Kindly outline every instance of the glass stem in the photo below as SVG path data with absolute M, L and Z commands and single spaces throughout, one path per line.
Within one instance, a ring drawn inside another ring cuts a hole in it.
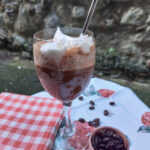
M 69 106 L 64 105 L 64 110 L 65 124 L 64 132 L 63 137 L 69 137 L 73 135 L 74 134 L 74 130 L 73 126 L 71 122 L 71 107 Z

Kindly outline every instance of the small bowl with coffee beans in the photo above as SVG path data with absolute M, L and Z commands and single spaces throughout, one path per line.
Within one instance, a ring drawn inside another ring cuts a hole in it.
M 89 138 L 89 150 L 129 150 L 129 143 L 127 137 L 119 130 L 115 128 L 106 126 L 102 126 L 104 127 L 99 127 L 95 130 L 92 133 Z

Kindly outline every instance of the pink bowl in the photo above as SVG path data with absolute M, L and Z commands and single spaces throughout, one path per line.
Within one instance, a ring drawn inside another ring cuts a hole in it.
M 99 127 L 91 133 L 90 137 L 89 138 L 89 149 L 87 150 L 94 150 L 94 149 L 91 142 L 92 137 L 97 133 L 97 131 L 103 130 L 104 129 L 108 129 L 112 130 L 121 137 L 125 146 L 126 150 L 129 150 L 129 143 L 127 137 L 119 130 L 115 128 L 107 126 L 102 126 L 104 127 Z

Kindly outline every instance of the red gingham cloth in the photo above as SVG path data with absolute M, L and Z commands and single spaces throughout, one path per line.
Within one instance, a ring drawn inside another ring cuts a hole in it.
M 63 108 L 62 103 L 55 99 L 42 98 L 22 95 L 7 93 L 3 93 L 1 94 L 0 95 L 0 150 L 50 150 L 50 149 L 52 145 L 58 128 L 61 122 L 63 115 Z

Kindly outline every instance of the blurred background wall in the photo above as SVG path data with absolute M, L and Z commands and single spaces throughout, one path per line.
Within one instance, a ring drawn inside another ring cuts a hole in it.
M 141 76 L 149 76 L 150 70 L 150 15 L 150 0 L 99 0 L 99 2 L 95 13 L 90 25 L 90 29 L 94 31 L 97 43 L 97 63 L 96 68 L 99 74 L 116 74 L 114 70 L 119 69 L 121 73 L 126 74 L 132 78 L 135 78 Z M 60 26 L 69 26 L 82 27 L 90 4 L 92 0 L 0 0 L 0 47 L 10 50 L 12 52 L 18 52 L 23 57 L 28 58 L 32 58 L 32 41 L 33 33 L 39 30 L 46 28 L 50 28 Z

